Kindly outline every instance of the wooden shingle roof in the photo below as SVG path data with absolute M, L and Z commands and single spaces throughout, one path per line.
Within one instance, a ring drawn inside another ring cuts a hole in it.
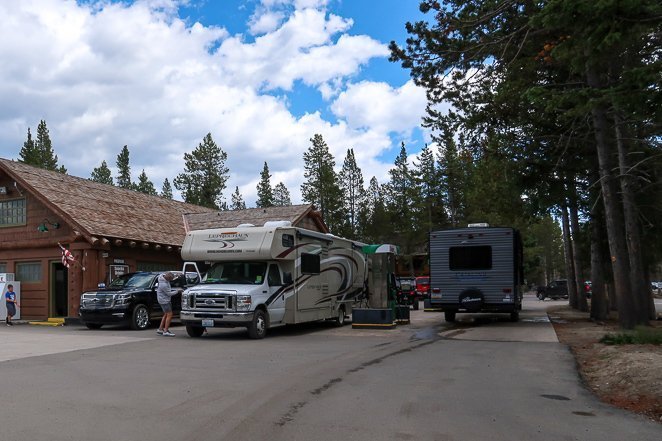
M 51 210 L 59 215 L 76 230 L 80 231 L 84 236 L 102 238 L 116 238 L 151 243 L 181 246 L 185 235 L 183 216 L 186 213 L 217 213 L 207 208 L 94 182 L 90 180 L 41 169 L 18 162 L 0 158 L 0 168 L 13 178 L 20 187 L 32 194 Z
M 300 205 L 283 206 L 229 211 L 218 211 L 211 213 L 191 213 L 184 216 L 188 231 L 216 228 L 231 228 L 236 227 L 241 224 L 252 224 L 258 226 L 262 226 L 265 222 L 272 221 L 290 221 L 293 226 L 307 226 L 303 223 L 304 219 L 315 224 L 315 229 L 322 232 L 329 232 L 328 228 L 312 204 L 304 204 Z

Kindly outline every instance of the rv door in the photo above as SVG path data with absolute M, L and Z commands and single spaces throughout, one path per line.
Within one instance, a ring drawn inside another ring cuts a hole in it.
M 267 282 L 266 286 L 269 294 L 268 298 L 269 305 L 268 305 L 270 320 L 271 323 L 276 324 L 282 322 L 285 312 L 285 291 L 286 285 L 283 281 L 280 270 L 277 264 L 271 263 L 269 266 L 267 273 Z

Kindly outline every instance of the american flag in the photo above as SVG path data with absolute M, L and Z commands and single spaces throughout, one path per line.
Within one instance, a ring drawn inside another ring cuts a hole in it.
M 69 268 L 71 262 L 75 262 L 75 258 L 74 257 L 69 250 L 68 250 L 60 244 L 58 243 L 61 249 L 62 253 L 62 258 L 61 256 L 62 264 L 67 268 Z

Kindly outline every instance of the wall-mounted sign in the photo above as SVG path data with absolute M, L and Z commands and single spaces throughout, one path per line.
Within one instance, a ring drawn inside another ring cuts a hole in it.
M 123 264 L 125 263 L 124 259 L 115 259 L 114 258 L 113 263 L 118 264 Z
M 103 258 L 105 258 L 109 257 L 109 253 L 107 252 L 103 252 L 102 255 Z
M 109 268 L 109 283 L 113 281 L 116 278 L 129 272 L 129 266 L 127 265 L 110 265 Z

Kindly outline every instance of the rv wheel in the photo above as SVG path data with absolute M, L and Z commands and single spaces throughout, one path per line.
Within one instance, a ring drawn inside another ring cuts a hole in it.
M 338 315 L 335 320 L 336 326 L 340 327 L 344 326 L 345 322 L 345 313 L 344 306 L 343 308 L 342 306 L 338 308 Z
M 413 301 L 413 310 L 419 310 L 419 302 L 418 298 L 415 298 Z
M 514 311 L 510 313 L 510 321 L 513 322 L 517 322 L 519 319 L 519 311 Z
M 267 328 L 267 319 L 265 311 L 261 309 L 255 311 L 253 320 L 248 328 L 248 334 L 251 339 L 261 339 L 265 337 Z
M 450 322 L 455 322 L 456 318 L 456 312 L 454 311 L 445 311 L 444 314 L 445 321 Z

